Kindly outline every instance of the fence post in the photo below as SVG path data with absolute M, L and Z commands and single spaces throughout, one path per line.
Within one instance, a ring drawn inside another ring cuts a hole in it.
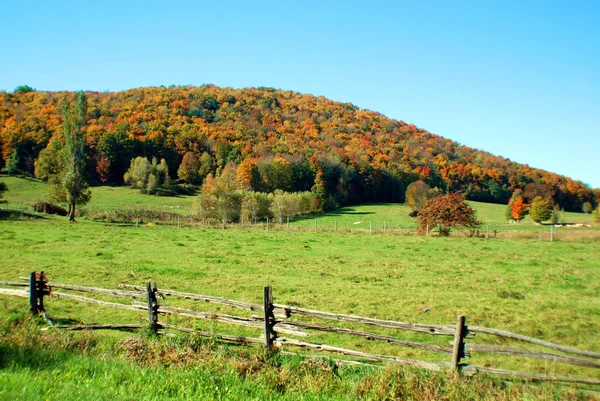
M 265 348 L 270 351 L 273 347 L 273 343 L 275 339 L 275 334 L 273 331 L 274 321 L 273 308 L 273 304 L 272 287 L 267 285 L 264 289 L 264 317 L 265 339 Z
M 289 215 L 287 218 L 287 230 L 289 230 Z
M 553 242 L 553 225 L 551 225 L 550 228 L 550 241 Z
M 317 231 L 317 219 L 315 219 L 314 230 L 316 233 Z
M 267 221 L 266 230 L 269 231 L 269 217 L 267 217 Z
M 156 282 L 151 283 L 147 281 L 146 286 L 148 303 L 149 323 L 150 330 L 154 333 L 156 333 L 158 328 L 158 305 L 156 297 L 157 287 Z
M 464 339 L 467 334 L 467 328 L 465 325 L 465 316 L 461 315 L 457 315 L 457 321 L 456 328 L 454 337 L 452 355 L 452 359 L 451 366 L 454 371 L 459 369 L 460 360 L 465 357 L 464 343 Z
M 334 227 L 335 232 L 337 232 L 337 218 L 335 221 L 335 227 L 334 225 L 335 229 Z
M 369 233 L 372 234 L 372 219 L 370 222 L 369 229 Z
M 30 273 L 29 292 L 30 313 L 36 314 L 39 312 L 37 300 L 36 277 L 36 273 L 35 271 Z

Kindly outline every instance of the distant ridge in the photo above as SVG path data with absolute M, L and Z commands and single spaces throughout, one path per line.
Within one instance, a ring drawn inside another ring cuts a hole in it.
M 256 167 L 266 175 L 276 157 L 290 164 L 291 174 L 283 184 L 263 180 L 254 182 L 253 190 L 283 189 L 292 191 L 311 190 L 317 171 L 322 170 L 328 197 L 336 204 L 403 201 L 406 185 L 418 179 L 448 192 L 463 191 L 468 199 L 506 204 L 514 190 L 534 186 L 566 210 L 580 211 L 584 202 L 595 204 L 600 192 L 567 177 L 513 162 L 507 159 L 465 146 L 400 121 L 390 119 L 374 111 L 362 110 L 349 103 L 334 102 L 326 98 L 269 88 L 234 89 L 207 85 L 199 87 L 156 87 L 132 89 L 119 92 L 87 92 L 89 102 L 87 133 L 90 179 L 120 182 L 132 158 L 140 155 L 165 159 L 174 178 L 185 153 L 209 154 L 214 163 L 214 173 L 219 174 L 227 163 Z M 60 101 L 73 93 L 36 91 L 20 86 L 14 93 L 0 92 L 0 168 L 16 156 L 19 169 L 33 174 L 35 161 L 53 137 L 61 138 Z

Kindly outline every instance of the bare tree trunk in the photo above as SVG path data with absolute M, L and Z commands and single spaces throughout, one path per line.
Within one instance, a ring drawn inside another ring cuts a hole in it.
M 69 204 L 69 208 L 68 221 L 70 222 L 74 222 L 75 220 L 75 203 L 71 203 Z

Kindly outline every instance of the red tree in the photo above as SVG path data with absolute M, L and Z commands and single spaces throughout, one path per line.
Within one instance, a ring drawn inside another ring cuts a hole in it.
M 529 209 L 529 205 L 525 203 L 524 198 L 520 197 L 513 202 L 511 206 L 512 215 L 513 219 L 517 221 L 521 221 L 527 214 Z
M 421 209 L 418 218 L 419 231 L 423 233 L 427 230 L 432 230 L 438 226 L 440 236 L 448 236 L 451 228 L 461 228 L 474 229 L 480 226 L 481 222 L 475 218 L 476 212 L 466 202 L 463 196 L 458 193 L 454 193 L 433 198 L 427 201 Z

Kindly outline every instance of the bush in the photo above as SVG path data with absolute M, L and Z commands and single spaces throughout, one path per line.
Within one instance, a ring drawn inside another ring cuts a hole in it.
M 33 206 L 34 210 L 47 214 L 52 214 L 62 216 L 68 216 L 68 211 L 58 205 L 49 202 L 41 201 L 37 201 Z
M 448 236 L 450 232 L 451 228 L 464 228 L 473 230 L 481 226 L 481 222 L 475 218 L 475 212 L 466 202 L 463 196 L 457 193 L 432 198 L 424 204 L 419 212 L 418 219 L 418 224 L 420 233 L 424 233 L 428 230 L 432 232 L 435 227 L 439 228 L 440 236 Z

